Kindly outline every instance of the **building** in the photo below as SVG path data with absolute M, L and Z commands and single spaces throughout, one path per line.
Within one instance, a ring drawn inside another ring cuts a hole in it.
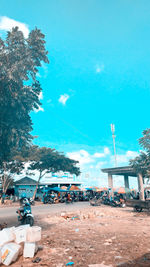
M 41 180 L 39 186 L 39 188 L 48 187 L 52 188 L 53 187 L 58 187 L 65 186 L 67 187 L 73 185 L 80 186 L 81 184 L 81 182 L 77 181 L 76 177 L 67 173 L 62 174 L 64 175 L 50 174 L 48 175 L 42 179 Z M 14 189 L 15 195 L 19 198 L 21 198 L 22 194 L 25 193 L 27 198 L 29 198 L 33 197 L 33 196 L 36 186 L 37 181 L 29 177 L 25 176 L 24 178 L 17 180 L 14 184 Z
M 25 176 L 25 177 L 21 179 L 16 181 L 14 184 L 14 192 L 17 197 L 22 198 L 20 197 L 25 193 L 28 198 L 33 197 L 33 194 L 36 187 L 36 183 L 38 183 L 33 179 L 32 179 L 29 177 Z
M 141 200 L 145 200 L 144 191 L 144 178 L 147 178 L 142 176 L 142 173 L 136 173 L 134 169 L 130 166 L 125 166 L 123 167 L 108 168 L 102 169 L 101 168 L 102 172 L 109 174 L 108 175 L 108 186 L 111 191 L 112 196 L 113 194 L 113 175 L 118 176 L 123 176 L 124 178 L 124 182 L 125 188 L 129 188 L 129 177 L 133 178 L 131 179 L 136 179 L 138 184 L 138 189 L 140 194 L 140 198 Z
M 55 187 L 68 186 L 66 187 L 73 185 L 80 186 L 81 184 L 81 182 L 77 179 L 76 175 L 71 175 L 70 173 L 66 172 L 62 173 L 64 172 L 60 172 L 58 173 L 52 173 L 48 174 L 42 179 L 41 180 L 40 185 L 44 186 Z

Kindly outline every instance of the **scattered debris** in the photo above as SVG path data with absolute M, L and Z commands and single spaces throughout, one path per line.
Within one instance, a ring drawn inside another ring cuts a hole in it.
M 70 219 L 75 220 L 80 220 L 79 216 L 74 216 Z
M 122 256 L 116 256 L 113 258 L 118 259 L 122 259 Z
M 31 261 L 34 263 L 39 263 L 41 260 L 41 258 L 37 257 L 33 260 Z
M 2 223 L 4 224 L 0 224 L 0 230 L 1 230 L 7 227 L 7 223 Z
M 74 265 L 74 262 L 69 262 L 65 265 L 68 266 Z

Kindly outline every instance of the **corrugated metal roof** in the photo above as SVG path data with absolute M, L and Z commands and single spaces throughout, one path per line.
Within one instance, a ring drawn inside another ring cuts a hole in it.
M 14 183 L 16 185 L 36 185 L 37 181 L 33 179 L 26 176 L 26 177 L 23 178 L 19 180 Z

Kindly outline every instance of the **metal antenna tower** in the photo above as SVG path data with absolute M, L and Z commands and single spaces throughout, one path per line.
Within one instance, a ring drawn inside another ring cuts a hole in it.
M 117 167 L 117 159 L 116 154 L 115 141 L 115 136 L 116 138 L 115 133 L 115 125 L 113 124 L 111 124 L 111 129 L 113 141 L 114 151 L 115 163 L 115 167 Z

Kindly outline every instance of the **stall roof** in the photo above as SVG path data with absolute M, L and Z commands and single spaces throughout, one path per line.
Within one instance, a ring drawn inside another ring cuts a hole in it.
M 137 177 L 137 175 L 133 168 L 130 166 L 126 166 L 122 167 L 108 168 L 100 169 L 103 171 L 101 172 L 107 173 L 113 175 L 125 175 Z

